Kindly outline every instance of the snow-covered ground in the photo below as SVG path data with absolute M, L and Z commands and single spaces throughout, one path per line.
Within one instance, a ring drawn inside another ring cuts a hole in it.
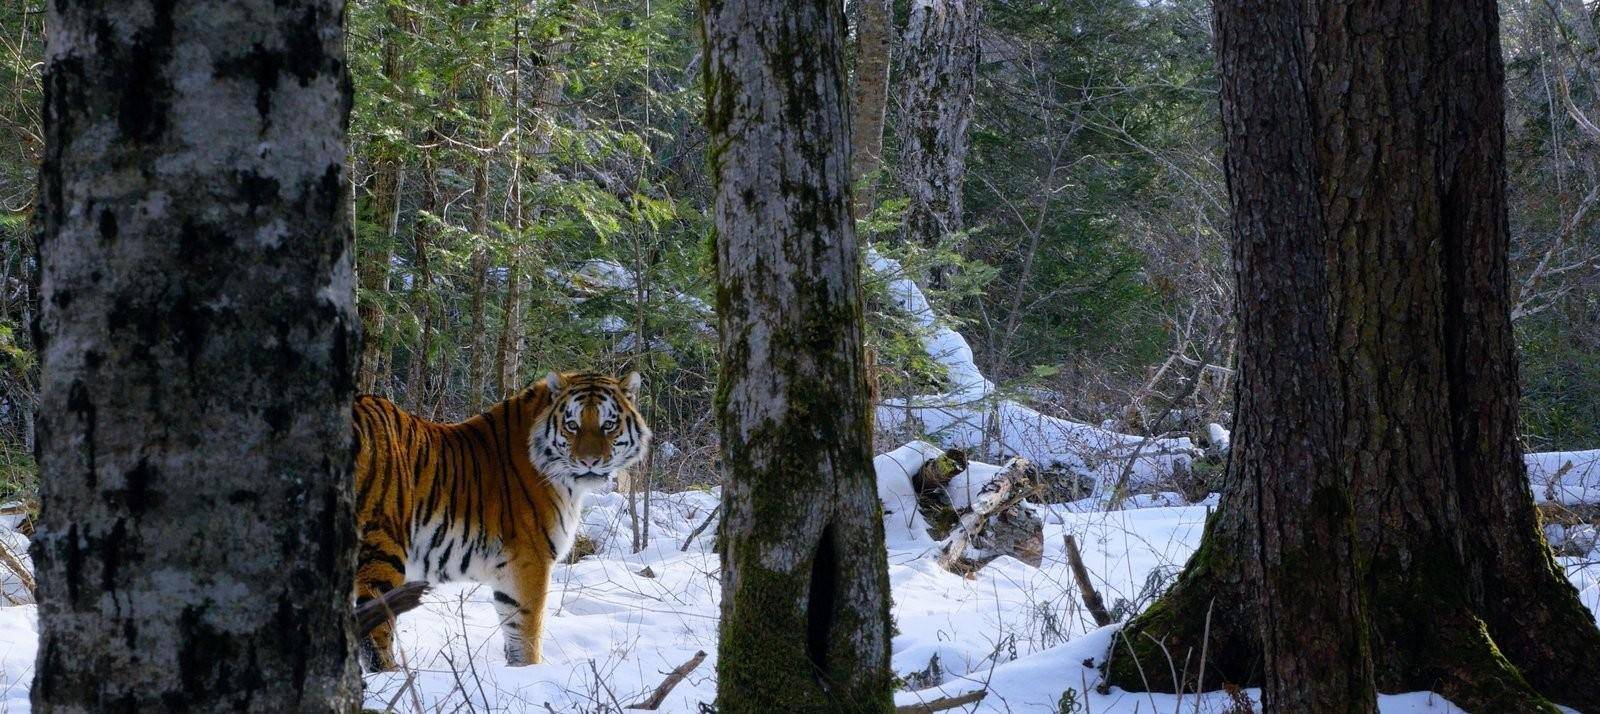
M 616 493 L 592 496 L 584 526 L 601 551 L 574 565 L 556 568 L 542 665 L 507 668 L 488 589 L 469 584 L 441 586 L 430 593 L 423 608 L 400 618 L 399 643 L 406 671 L 366 676 L 368 707 L 401 711 L 616 711 L 647 696 L 670 671 L 703 650 L 709 657 L 670 694 L 661 711 L 695 712 L 714 699 L 719 588 L 711 527 L 684 546 L 684 541 L 718 503 L 715 491 L 653 495 L 651 539 L 643 553 L 629 553 L 630 525 L 625 497 Z M 891 538 L 889 561 L 894 600 L 893 669 L 903 677 L 926 672 L 937 657 L 937 672 L 924 675 L 922 688 L 898 693 L 897 703 L 906 704 L 985 689 L 989 696 L 967 711 L 1055 712 L 1066 693 L 1092 712 L 1195 711 L 1196 697 L 1122 692 L 1096 693 L 1097 665 L 1110 644 L 1111 628 L 1095 628 L 1082 607 L 1063 555 L 1063 536 L 1073 534 L 1104 597 L 1123 608 L 1141 608 L 1175 573 L 1199 541 L 1207 505 L 1093 511 L 1089 502 L 1037 507 L 1046 524 L 1044 565 L 1037 569 L 1003 557 L 968 579 L 940 569 L 927 536 Z M 34 606 L 0 607 L 0 708 L 25 712 L 36 642 Z M 1441 712 L 1455 709 L 1437 696 L 1419 693 L 1384 697 L 1384 712 Z M 1600 609 L 1600 572 L 1575 566 L 1573 578 L 1591 609 Z M 1224 711 L 1226 697 L 1218 692 L 1200 701 L 1198 711 Z M 1159 495 L 1127 501 L 1130 507 L 1177 497 Z
M 1042 568 L 1002 556 L 969 578 L 947 572 L 935 562 L 939 545 L 928 536 L 907 477 L 942 448 L 916 441 L 876 457 L 894 603 L 893 671 L 908 683 L 895 699 L 902 706 L 984 690 L 985 699 L 955 712 L 1222 712 L 1232 705 L 1221 692 L 1198 697 L 1095 690 L 1115 626 L 1097 629 L 1083 607 L 1064 556 L 1064 537 L 1074 535 L 1099 592 L 1119 616 L 1139 611 L 1166 587 L 1196 546 L 1214 496 L 1190 505 L 1177 493 L 1151 492 L 1149 486 L 1195 453 L 1189 438 L 1145 439 L 1046 415 L 996 396 L 961 335 L 939 323 L 920 290 L 893 261 L 869 251 L 868 264 L 888 282 L 889 296 L 925 327 L 924 347 L 947 371 L 946 393 L 885 402 L 876 414 L 879 427 L 923 436 L 949 448 L 989 444 L 992 455 L 1021 456 L 1043 466 L 1055 465 L 1093 479 L 1095 494 L 1080 502 L 1033 507 L 1045 524 Z M 645 698 L 674 669 L 704 651 L 708 656 L 668 695 L 660 711 L 698 713 L 715 699 L 716 639 L 720 594 L 714 527 L 697 531 L 719 502 L 715 490 L 653 495 L 648 546 L 630 553 L 632 523 L 625 496 L 612 493 L 589 497 L 583 526 L 600 550 L 574 565 L 556 567 L 549 603 L 542 665 L 507 668 L 489 589 L 471 584 L 439 586 L 398 623 L 401 672 L 367 675 L 366 706 L 403 712 L 617 712 Z M 34 605 L 0 607 L 0 712 L 25 711 L 37 641 Z M 1528 455 L 1530 477 L 1537 500 L 1565 504 L 1600 503 L 1600 451 Z M 1600 613 L 1600 550 L 1562 559 L 1586 606 Z M 1437 695 L 1423 692 L 1379 697 L 1382 712 L 1459 712 Z M 958 507 L 1004 467 L 974 463 L 947 488 Z M 632 281 L 621 266 L 596 263 L 580 273 L 588 282 L 615 287 Z M 1120 510 L 1104 511 L 1108 489 L 1119 481 L 1140 494 L 1120 500 Z M 25 553 L 26 539 L 0 520 L 0 544 Z M 0 594 L 23 593 L 16 579 L 0 571 Z M 1212 424 L 1209 442 L 1227 444 L 1227 430 Z

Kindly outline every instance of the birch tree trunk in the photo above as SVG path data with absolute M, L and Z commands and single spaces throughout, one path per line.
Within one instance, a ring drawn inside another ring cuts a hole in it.
M 899 97 L 897 132 L 901 142 L 900 163 L 902 186 L 909 200 L 903 219 L 903 240 L 932 247 L 950 235 L 964 231 L 963 192 L 969 143 L 969 131 L 980 50 L 981 0 L 928 0 L 912 3 L 903 42 L 894 62 Z M 943 288 L 949 280 L 945 270 L 935 269 L 929 277 L 931 287 Z
M 1587 712 L 1600 712 L 1600 631 L 1553 560 L 1537 524 L 1517 442 L 1517 383 L 1508 294 L 1502 72 L 1496 3 L 1484 0 L 1441 5 L 1344 0 L 1322 3 L 1304 25 L 1312 28 L 1306 85 L 1314 124 L 1314 166 L 1329 265 L 1333 346 L 1339 388 L 1338 461 L 1351 470 L 1356 526 L 1376 683 L 1380 691 L 1434 690 L 1467 711 L 1556 711 L 1550 700 Z M 1213 541 L 1209 533 L 1176 592 L 1125 628 L 1129 643 L 1156 637 L 1172 651 L 1201 647 L 1205 603 L 1238 591 L 1207 558 L 1238 558 L 1237 541 Z M 1262 645 L 1241 642 L 1238 631 L 1224 637 L 1238 647 L 1208 666 L 1208 674 L 1243 684 L 1260 679 L 1251 666 Z M 1141 679 L 1126 663 L 1110 667 L 1110 683 L 1138 687 Z M 1127 649 L 1147 659 L 1158 651 L 1134 644 Z M 1216 524 L 1237 522 L 1225 507 Z M 1253 613 L 1226 618 L 1234 629 Z M 1278 32 L 1278 42 L 1291 42 L 1294 33 Z
M 778 3 L 759 0 L 704 0 L 705 71 L 717 242 L 718 302 L 722 357 L 718 402 L 724 469 L 721 626 L 718 667 L 718 711 L 887 711 L 892 708 L 889 662 L 889 588 L 879 503 L 871 465 L 868 386 L 864 358 L 858 246 L 850 214 L 842 8 L 838 2 Z
M 360 701 L 350 616 L 354 539 L 350 484 L 350 412 L 358 334 L 345 136 L 351 98 L 342 43 L 342 3 L 331 0 L 241 0 L 228 4 L 126 0 L 116 3 L 51 3 L 45 76 L 48 153 L 40 174 L 39 251 L 42 269 L 40 458 L 43 504 L 32 547 L 40 591 L 40 646 L 31 697 L 35 711 L 353 711 Z

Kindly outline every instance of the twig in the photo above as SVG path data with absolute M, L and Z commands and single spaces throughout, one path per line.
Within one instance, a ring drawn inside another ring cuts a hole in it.
M 691 659 L 671 671 L 666 678 L 646 700 L 627 706 L 628 709 L 643 710 L 657 710 L 673 689 L 706 659 L 707 655 L 706 651 L 698 651 Z
M 1065 549 L 1069 564 L 1083 601 L 1097 625 L 1102 627 L 1110 624 L 1114 621 L 1106 607 L 1103 600 L 1090 581 L 1088 572 L 1082 561 L 1081 555 L 1073 535 L 1065 534 Z
M 400 614 L 415 608 L 420 605 L 422 595 L 429 589 L 429 583 L 418 581 L 406 583 L 387 592 L 378 598 L 359 605 L 355 611 L 355 618 L 358 634 L 365 636 L 378 626 L 392 620 Z
M 952 697 L 944 697 L 925 702 L 897 707 L 896 714 L 929 714 L 977 703 L 985 698 L 988 692 L 985 688 L 969 693 Z
M 714 507 L 704 520 L 693 530 L 683 542 L 680 548 L 680 552 L 686 552 L 689 546 L 716 518 L 720 510 L 720 504 Z
M 14 574 L 26 589 L 33 602 L 38 602 L 36 584 L 31 574 L 21 561 L 4 542 L 0 542 L 0 563 Z

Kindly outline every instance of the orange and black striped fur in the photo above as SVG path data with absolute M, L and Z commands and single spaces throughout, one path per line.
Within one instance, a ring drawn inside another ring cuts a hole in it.
M 376 598 L 407 580 L 467 580 L 489 584 L 501 621 L 508 664 L 538 664 L 547 589 L 553 563 L 566 555 L 578 527 L 582 495 L 608 483 L 615 473 L 643 457 L 651 433 L 633 404 L 641 380 L 636 372 L 622 379 L 592 374 L 553 374 L 471 420 L 453 424 L 435 423 L 407 413 L 386 399 L 362 395 L 355 404 L 357 514 L 360 537 L 356 591 L 357 604 Z M 394 669 L 391 623 L 373 631 L 360 649 L 368 669 Z

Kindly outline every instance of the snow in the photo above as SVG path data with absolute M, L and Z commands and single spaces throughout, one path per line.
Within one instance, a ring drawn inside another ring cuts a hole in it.
M 1528 454 L 1526 458 L 1531 484 L 1536 502 L 1547 502 L 1565 505 L 1600 504 L 1600 450 L 1552 452 Z
M 402 616 L 397 630 L 404 672 L 367 674 L 366 706 L 407 712 L 470 709 L 480 711 L 613 711 L 644 698 L 668 672 L 703 650 L 709 657 L 671 693 L 660 711 L 692 713 L 715 698 L 716 633 L 720 595 L 714 526 L 684 546 L 684 541 L 720 502 L 716 490 L 652 494 L 651 538 L 645 551 L 630 554 L 631 529 L 626 496 L 612 492 L 588 497 L 582 529 L 599 543 L 598 554 L 555 569 L 549 601 L 543 665 L 506 667 L 489 588 L 468 584 L 441 585 L 427 595 L 423 609 Z M 893 670 L 902 677 L 927 669 L 936 655 L 943 675 L 920 689 L 898 692 L 898 705 L 985 689 L 991 693 L 970 712 L 1052 712 L 1068 688 L 1095 713 L 1194 710 L 1197 697 L 1123 692 L 1095 693 L 1099 662 L 1106 654 L 1113 628 L 1097 628 L 1082 607 L 1062 551 L 1065 534 L 1074 535 L 1101 595 L 1124 610 L 1143 608 L 1167 584 L 1199 542 L 1209 505 L 1164 505 L 1182 498 L 1174 494 L 1151 494 L 1128 500 L 1129 510 L 1093 510 L 1094 501 L 1036 506 L 1046 525 L 1043 567 L 1036 569 L 1002 556 L 968 580 L 938 567 L 933 540 L 914 531 L 909 489 L 885 488 L 892 522 L 907 523 L 889 534 L 888 557 L 894 602 Z M 0 607 L 0 707 L 24 712 L 37 644 L 35 607 Z M 880 482 L 900 481 L 940 450 L 928 444 L 910 444 L 877 457 Z M 1384 713 L 1457 711 L 1436 695 L 1417 693 L 1382 697 Z M 1600 574 L 1573 559 L 1564 559 L 1587 606 L 1600 609 Z M 1200 712 L 1223 712 L 1225 695 L 1213 693 L 1198 699 Z M 1001 467 L 974 463 L 973 483 Z
M 1553 503 L 1567 506 L 1586 505 L 1600 505 L 1600 450 L 1526 453 L 1524 457 L 1535 503 Z M 1231 432 L 1218 425 L 1212 424 L 1207 427 L 1212 441 L 1226 446 L 1231 441 Z
M 885 280 L 888 297 L 923 330 L 922 345 L 929 357 L 945 368 L 948 384 L 946 392 L 903 399 L 884 399 L 876 414 L 878 427 L 891 433 L 913 432 L 949 447 L 977 449 L 995 442 L 983 455 L 996 457 L 1021 456 L 1043 467 L 1060 466 L 1093 480 L 1096 496 L 1108 495 L 1120 481 L 1132 489 L 1148 485 L 1169 474 L 1177 463 L 1189 465 L 1197 451 L 1189 438 L 1150 438 L 1121 434 L 1099 427 L 1049 416 L 1014 401 L 997 398 L 994 384 L 982 375 L 967 339 L 939 321 L 922 291 L 906 273 L 900 263 L 868 249 L 867 265 Z
M 969 578 L 949 573 L 936 564 L 938 545 L 927 533 L 909 477 L 943 448 L 917 440 L 874 458 L 884 515 L 895 632 L 891 668 L 916 685 L 895 694 L 899 706 L 986 689 L 988 696 L 965 712 L 1055 712 L 1067 694 L 1085 711 L 1106 714 L 1173 711 L 1222 712 L 1230 707 L 1225 694 L 1179 695 L 1094 691 L 1116 627 L 1097 627 L 1083 607 L 1064 556 L 1064 538 L 1074 536 L 1096 587 L 1118 616 L 1140 611 L 1165 589 L 1197 546 L 1216 495 L 1188 504 L 1180 493 L 1142 491 L 1107 511 L 1105 494 L 1124 478 L 1132 489 L 1150 485 L 1196 451 L 1188 439 L 1146 439 L 1046 415 L 1000 397 L 974 364 L 971 347 L 960 334 L 939 323 L 923 294 L 895 262 L 869 250 L 868 264 L 887 279 L 890 297 L 925 329 L 924 349 L 948 371 L 946 392 L 884 403 L 876 418 L 885 430 L 914 426 L 944 446 L 973 449 L 998 436 L 993 455 L 1024 457 L 1042 466 L 1058 465 L 1095 479 L 1095 495 L 1069 504 L 1030 505 L 1044 522 L 1043 564 L 1038 569 L 1002 556 Z M 670 671 L 704 651 L 708 656 L 666 699 L 660 711 L 694 713 L 715 700 L 717 627 L 721 592 L 714 526 L 695 533 L 717 507 L 721 495 L 715 489 L 653 495 L 645 549 L 633 554 L 628 498 L 615 492 L 587 496 L 581 530 L 598 545 L 595 555 L 554 569 L 547 611 L 543 664 L 508 668 L 489 588 L 473 584 L 436 585 L 420 609 L 402 616 L 396 629 L 402 672 L 366 674 L 366 707 L 402 711 L 617 711 L 648 696 Z M 0 711 L 26 711 L 37 636 L 35 606 L 0 607 Z M 1600 451 L 1529 454 L 1530 477 L 1540 501 L 1600 503 Z M 1586 607 L 1600 613 L 1600 570 L 1589 557 L 1559 557 Z M 1389 714 L 1461 711 L 1435 694 L 1419 692 L 1380 696 L 1380 710 Z M 956 507 L 964 505 L 1005 467 L 974 461 L 946 487 Z M 574 275 L 574 283 L 631 288 L 634 276 L 620 265 L 590 260 Z M 28 546 L 13 522 L 0 522 L 0 540 L 18 554 Z M 1230 434 L 1215 423 L 1206 430 L 1213 445 L 1225 450 Z M 13 593 L 17 579 L 4 573 L 0 587 Z

